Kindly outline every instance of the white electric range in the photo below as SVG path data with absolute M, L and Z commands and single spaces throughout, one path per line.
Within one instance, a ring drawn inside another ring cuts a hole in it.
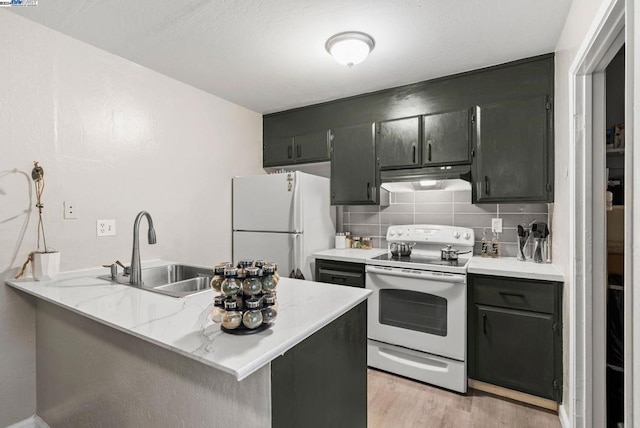
M 473 229 L 435 225 L 404 225 L 389 227 L 386 238 L 389 243 L 405 243 L 414 244 L 411 254 L 405 257 L 394 257 L 389 253 L 366 260 L 366 287 L 374 292 L 368 300 L 368 365 L 373 367 L 460 392 L 467 392 L 466 359 L 466 272 L 475 242 Z M 460 251 L 458 260 L 452 261 L 441 260 L 441 249 L 447 245 Z

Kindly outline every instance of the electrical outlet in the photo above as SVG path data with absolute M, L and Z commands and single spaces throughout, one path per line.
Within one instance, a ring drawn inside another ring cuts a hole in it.
M 502 219 L 500 218 L 493 218 L 492 221 L 492 232 L 498 233 L 502 233 Z
M 112 219 L 108 220 L 97 220 L 96 225 L 97 236 L 100 237 L 108 236 L 112 236 L 116 235 L 116 221 Z
M 76 204 L 71 202 L 65 201 L 63 204 L 64 208 L 64 212 L 63 215 L 64 219 L 78 219 L 77 208 Z

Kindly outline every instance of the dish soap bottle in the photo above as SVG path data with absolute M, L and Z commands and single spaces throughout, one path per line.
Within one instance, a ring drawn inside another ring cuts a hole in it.
M 495 233 L 494 231 L 493 236 L 491 243 L 491 257 L 494 258 L 498 258 L 499 256 L 499 243 L 498 236 L 496 232 Z
M 487 238 L 487 233 L 486 229 L 487 228 L 483 229 L 483 233 L 481 247 L 481 257 L 488 257 L 489 251 L 489 247 L 488 249 L 489 244 Z

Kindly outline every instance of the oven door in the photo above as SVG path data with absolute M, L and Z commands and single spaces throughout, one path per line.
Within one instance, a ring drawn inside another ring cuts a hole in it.
M 370 339 L 458 360 L 464 362 L 466 354 L 466 275 L 374 266 L 367 266 L 366 287 L 374 292 L 368 300 L 368 335 Z

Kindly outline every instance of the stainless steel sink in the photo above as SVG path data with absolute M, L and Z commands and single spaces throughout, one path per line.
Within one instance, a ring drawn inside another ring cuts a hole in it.
M 113 282 L 138 288 L 174 297 L 185 297 L 210 290 L 209 284 L 214 274 L 212 269 L 189 265 L 181 264 L 173 264 L 169 265 L 141 269 L 141 274 L 142 285 L 137 286 L 129 283 L 130 279 L 129 275 L 118 274 L 115 279 L 108 275 L 99 276 L 99 278 Z

